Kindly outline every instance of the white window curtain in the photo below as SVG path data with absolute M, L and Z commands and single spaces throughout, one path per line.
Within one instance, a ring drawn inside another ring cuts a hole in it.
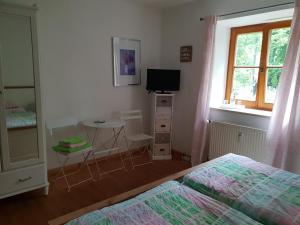
M 200 78 L 200 82 L 195 120 L 193 139 L 192 148 L 192 164 L 196 165 L 204 161 L 206 156 L 207 156 L 206 147 L 208 124 L 210 97 L 212 78 L 213 57 L 214 47 L 215 33 L 217 20 L 216 16 L 209 16 L 204 19 L 204 27 L 203 31 L 204 37 L 204 46 L 199 64 L 199 69 L 201 70 L 199 74 Z
M 300 55 L 300 0 L 296 0 L 294 14 L 292 22 L 290 41 L 283 70 L 281 75 L 276 98 L 271 119 L 267 137 L 267 146 L 268 158 L 273 166 L 294 172 L 300 173 L 300 68 L 300 63 L 299 59 Z

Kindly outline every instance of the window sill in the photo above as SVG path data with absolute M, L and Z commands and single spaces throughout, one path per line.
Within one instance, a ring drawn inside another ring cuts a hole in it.
M 259 110 L 255 109 L 241 108 L 225 108 L 221 106 L 219 107 L 210 107 L 211 110 L 220 110 L 230 112 L 245 114 L 258 116 L 265 117 L 271 117 L 272 113 L 271 111 Z

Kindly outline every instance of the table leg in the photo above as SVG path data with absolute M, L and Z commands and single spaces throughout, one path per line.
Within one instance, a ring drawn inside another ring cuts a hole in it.
M 86 155 L 85 157 L 84 155 L 84 160 L 82 164 L 86 166 L 87 166 L 88 171 L 90 176 L 93 181 L 95 181 L 94 177 L 90 168 L 89 163 L 88 165 L 88 160 L 91 154 L 92 155 L 93 154 L 93 150 L 89 151 Z
M 127 149 L 126 149 L 129 154 L 129 157 L 132 168 L 134 169 L 134 165 L 132 155 L 129 148 L 129 143 L 127 139 L 127 136 L 126 131 L 123 126 L 123 136 L 126 146 Z
M 96 137 L 99 135 L 97 135 L 98 131 L 98 128 L 96 128 L 95 131 L 92 142 L 93 147 L 95 144 Z
M 121 148 L 119 146 L 119 154 L 121 161 L 123 165 L 123 168 L 127 171 L 125 164 L 124 159 L 121 152 Z M 119 130 L 118 135 L 116 141 L 116 143 L 119 138 L 122 131 L 123 131 L 124 133 L 125 129 L 123 125 Z

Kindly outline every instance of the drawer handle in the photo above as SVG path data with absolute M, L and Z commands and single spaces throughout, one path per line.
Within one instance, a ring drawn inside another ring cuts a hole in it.
M 31 180 L 32 178 L 30 175 L 29 177 L 21 179 L 22 178 L 18 179 L 18 182 L 25 182 Z
M 161 100 L 162 103 L 166 103 L 168 101 L 166 100 Z
M 161 150 L 160 148 L 160 152 L 162 152 L 166 150 L 162 148 Z
M 162 128 L 165 128 L 167 126 L 165 125 L 161 125 Z

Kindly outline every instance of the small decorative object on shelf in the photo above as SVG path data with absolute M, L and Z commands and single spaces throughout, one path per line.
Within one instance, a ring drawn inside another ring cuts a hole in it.
M 182 46 L 180 49 L 180 62 L 192 62 L 192 46 Z

